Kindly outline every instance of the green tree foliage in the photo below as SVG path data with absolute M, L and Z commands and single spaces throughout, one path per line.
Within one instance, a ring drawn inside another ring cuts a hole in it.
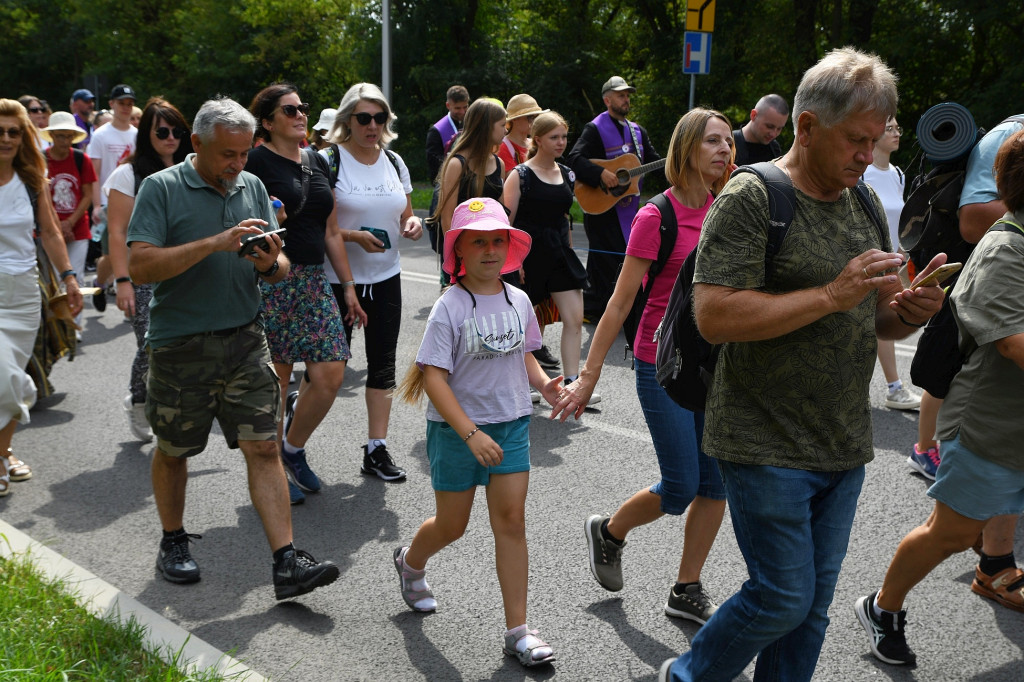
M 279 78 L 294 82 L 315 110 L 337 104 L 347 87 L 358 81 L 381 82 L 381 4 L 379 0 L 238 0 L 228 3 L 211 0 L 0 0 L 0 51 L 4 56 L 0 93 L 15 97 L 28 91 L 63 109 L 75 87 L 96 87 L 102 104 L 106 90 L 118 81 L 133 84 L 143 97 L 162 93 L 191 116 L 203 100 L 220 92 L 247 104 L 258 89 Z M 609 76 L 619 74 L 637 87 L 632 116 L 649 129 L 655 146 L 664 151 L 676 120 L 689 106 L 690 78 L 680 72 L 687 1 L 673 0 L 391 0 L 392 104 L 400 120 L 396 149 L 405 157 L 417 179 L 425 179 L 423 140 L 428 126 L 444 113 L 444 92 L 453 82 L 465 85 L 473 96 L 491 95 L 503 100 L 523 91 L 567 117 L 573 135 L 602 108 L 599 87 Z M 965 104 L 981 126 L 990 127 L 1024 103 L 1024 62 L 1015 54 L 1024 28 L 1024 6 L 988 0 L 754 0 L 740 3 L 721 1 L 716 4 L 710 75 L 696 77 L 695 103 L 721 109 L 739 128 L 760 96 L 775 91 L 791 101 L 803 72 L 833 46 L 852 45 L 880 54 L 900 74 L 900 123 L 910 131 L 927 107 L 947 99 Z M 909 161 L 912 137 L 906 137 L 898 162 Z M 785 147 L 793 137 L 788 131 L 781 137 Z

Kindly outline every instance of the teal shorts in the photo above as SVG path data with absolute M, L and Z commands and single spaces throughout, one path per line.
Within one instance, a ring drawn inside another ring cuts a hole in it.
M 491 474 L 506 474 L 530 471 L 529 434 L 530 415 L 526 415 L 513 421 L 501 423 L 479 425 L 480 430 L 490 436 L 503 450 L 503 458 L 500 464 L 489 467 L 481 465 L 474 456 L 463 438 L 446 422 L 427 421 L 427 449 L 433 489 L 439 491 L 461 492 L 475 487 L 488 485 Z
M 962 516 L 979 521 L 1002 515 L 1015 515 L 1024 511 L 1024 471 L 1007 468 L 977 455 L 961 443 L 959 433 L 951 440 L 941 441 L 941 462 L 934 482 L 927 492 L 928 496 L 943 503 Z

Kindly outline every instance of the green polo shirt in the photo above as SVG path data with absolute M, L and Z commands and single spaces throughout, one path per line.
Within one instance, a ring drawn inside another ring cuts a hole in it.
M 141 241 L 160 247 L 171 247 L 208 238 L 251 217 L 267 221 L 266 230 L 277 229 L 277 223 L 266 189 L 257 177 L 244 171 L 237 177 L 237 184 L 223 196 L 200 177 L 193 164 L 194 154 L 190 154 L 183 162 L 147 177 L 140 187 L 128 228 L 127 242 Z M 243 325 L 255 319 L 260 305 L 260 292 L 253 264 L 232 250 L 212 253 L 181 274 L 154 284 L 147 341 L 154 348 L 165 345 L 180 337 Z

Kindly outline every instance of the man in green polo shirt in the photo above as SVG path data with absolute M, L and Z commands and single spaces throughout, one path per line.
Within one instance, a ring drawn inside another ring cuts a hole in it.
M 203 452 L 215 417 L 230 448 L 240 448 L 246 460 L 251 500 L 259 514 L 274 557 L 273 580 L 277 599 L 295 597 L 336 581 L 340 569 L 330 561 L 319 562 L 293 547 L 289 498 L 276 437 L 281 402 L 279 383 L 272 364 L 259 313 L 260 300 L 259 279 L 272 284 L 286 277 L 289 267 L 279 235 L 269 235 L 252 254 L 239 258 L 242 237 L 278 228 L 267 191 L 256 177 L 244 171 L 256 121 L 244 107 L 229 99 L 208 100 L 196 115 L 192 140 L 196 152 L 177 165 L 148 177 L 140 187 L 127 235 L 130 251 L 129 273 L 135 283 L 154 283 L 146 350 L 150 360 L 146 414 L 158 441 L 151 460 L 154 495 L 163 533 L 156 566 L 170 582 L 189 583 L 200 580 L 199 568 L 189 552 L 190 536 L 183 527 L 188 458 Z

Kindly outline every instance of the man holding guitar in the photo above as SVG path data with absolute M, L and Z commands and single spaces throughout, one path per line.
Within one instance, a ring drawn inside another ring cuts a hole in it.
M 621 77 L 613 75 L 602 87 L 602 98 L 607 109 L 586 125 L 568 157 L 569 165 L 577 176 L 577 197 L 585 211 L 584 224 L 590 247 L 587 262 L 589 285 L 584 291 L 584 320 L 596 323 L 612 293 L 617 272 L 623 260 L 631 224 L 640 204 L 638 195 L 643 173 L 661 166 L 653 163 L 662 159 L 651 144 L 646 129 L 627 119 L 630 109 L 630 94 L 637 91 Z M 598 201 L 586 202 L 589 189 L 589 197 Z

